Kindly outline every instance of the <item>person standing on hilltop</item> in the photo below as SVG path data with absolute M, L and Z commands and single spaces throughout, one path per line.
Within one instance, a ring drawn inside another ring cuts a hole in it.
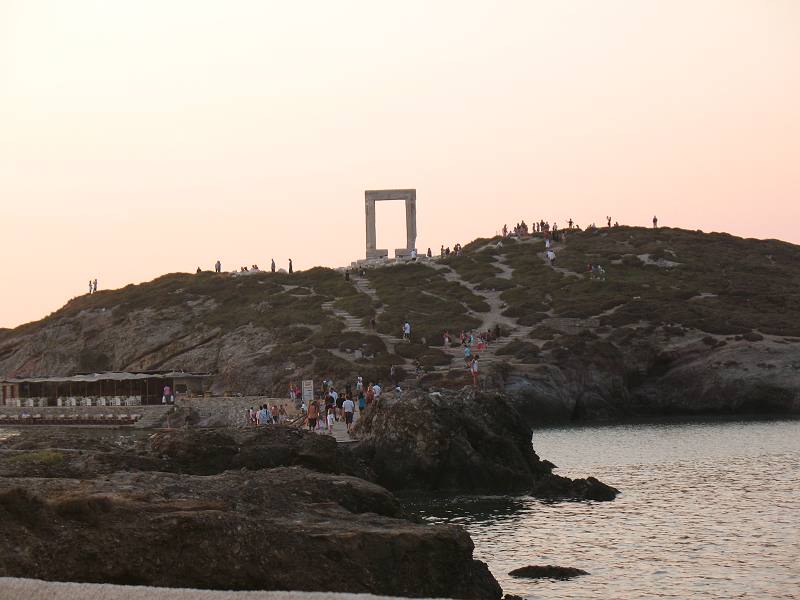
M 611 226 L 611 217 L 609 216 L 607 216 L 607 227 L 610 228 Z
M 656 229 L 657 227 L 658 220 L 656 216 L 654 216 L 652 221 L 653 225 L 653 228 Z
M 275 273 L 276 269 L 276 265 L 274 259 L 275 258 L 271 259 L 271 272 L 274 273 Z
M 97 292 L 98 280 L 95 278 L 93 281 L 93 293 L 95 293 Z
M 220 273 L 221 271 L 221 264 L 220 260 L 217 260 L 214 266 L 215 272 L 216 273 Z
M 89 281 L 89 294 L 92 294 L 93 288 L 93 283 L 91 279 Z
M 293 263 L 291 258 L 289 258 L 288 271 L 289 275 L 293 273 Z

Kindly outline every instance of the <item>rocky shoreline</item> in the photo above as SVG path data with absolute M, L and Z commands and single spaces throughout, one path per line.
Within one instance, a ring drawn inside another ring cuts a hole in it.
M 0 576 L 35 576 L 46 580 L 212 589 L 365 592 L 395 596 L 499 599 L 503 591 L 484 563 L 473 558 L 473 544 L 468 534 L 458 526 L 423 524 L 405 514 L 393 491 L 527 493 L 549 498 L 612 499 L 618 491 L 591 478 L 575 481 L 552 474 L 554 466 L 534 454 L 526 424 L 501 398 L 464 393 L 381 399 L 359 427 L 359 444 L 337 444 L 333 439 L 290 427 L 183 429 L 145 432 L 28 429 L 0 444 Z

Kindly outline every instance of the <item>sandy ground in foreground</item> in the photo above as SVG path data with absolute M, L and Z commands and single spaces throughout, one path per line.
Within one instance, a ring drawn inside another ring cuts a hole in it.
M 105 584 L 50 582 L 32 579 L 8 578 L 0 577 L 0 600 L 194 600 L 382 600 L 390 597 L 367 594 L 353 594 L 314 592 L 274 591 L 245 591 L 241 592 L 135 586 L 124 586 Z

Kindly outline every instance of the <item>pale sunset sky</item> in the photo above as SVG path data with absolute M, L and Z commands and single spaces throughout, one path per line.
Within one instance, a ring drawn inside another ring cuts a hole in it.
M 800 242 L 800 0 L 381 1 L 0 0 L 0 290 L 0 328 L 41 318 L 87 290 L 88 279 L 98 277 L 100 290 L 143 281 L 168 272 L 210 269 L 218 257 L 226 270 L 275 259 L 282 268 L 291 256 L 297 268 L 344 265 L 364 255 L 364 189 L 416 188 L 420 251 L 489 235 L 522 219 L 601 224 L 607 214 L 622 223 L 648 225 L 656 213 L 662 225 Z M 378 204 L 378 246 L 392 250 L 405 244 L 403 203 Z

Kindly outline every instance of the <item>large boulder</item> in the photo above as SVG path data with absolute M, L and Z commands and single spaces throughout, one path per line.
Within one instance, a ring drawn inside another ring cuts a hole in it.
M 31 576 L 47 580 L 240 590 L 292 590 L 352 592 L 410 596 L 499 599 L 502 591 L 484 563 L 472 559 L 473 543 L 460 527 L 423 525 L 400 519 L 400 506 L 387 490 L 353 477 L 316 473 L 297 467 L 253 471 L 243 470 L 208 476 L 155 472 L 144 473 L 122 472 L 92 480 L 21 478 L 0 478 L 0 576 Z
M 515 409 L 500 395 L 476 393 L 470 388 L 457 393 L 436 392 L 425 394 L 385 395 L 365 414 L 355 429 L 360 443 L 354 452 L 368 463 L 378 483 L 394 491 L 473 492 L 507 493 L 528 492 L 542 497 L 610 500 L 619 492 L 592 478 L 574 481 L 551 473 L 555 465 L 539 458 L 532 448 L 530 428 Z

